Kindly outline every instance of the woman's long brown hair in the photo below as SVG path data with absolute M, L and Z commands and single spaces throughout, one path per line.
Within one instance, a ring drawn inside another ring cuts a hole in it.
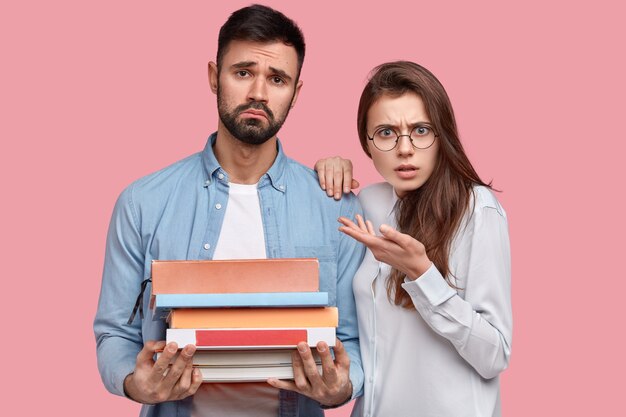
M 472 186 L 477 185 L 490 186 L 481 180 L 467 157 L 459 139 L 454 113 L 448 96 L 443 86 L 433 74 L 425 68 L 412 62 L 404 61 L 384 63 L 373 70 L 361 96 L 358 109 L 357 125 L 360 142 L 366 154 L 372 158 L 368 148 L 367 125 L 367 114 L 371 106 L 382 96 L 397 97 L 409 92 L 416 93 L 421 97 L 439 142 L 439 149 L 435 168 L 430 177 L 420 188 L 409 192 L 399 200 L 396 210 L 396 218 L 399 230 L 413 237 L 425 245 L 426 253 L 451 287 L 457 288 L 451 277 L 449 259 L 451 244 L 471 201 Z M 394 268 L 387 280 L 387 293 L 391 302 L 406 308 L 414 308 L 409 295 L 401 287 L 405 275 Z

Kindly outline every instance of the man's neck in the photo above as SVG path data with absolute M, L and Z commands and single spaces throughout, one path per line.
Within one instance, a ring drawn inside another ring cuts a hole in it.
M 276 137 L 272 138 L 260 145 L 253 145 L 247 144 L 233 137 L 227 129 L 219 123 L 216 141 L 213 148 L 214 154 L 223 169 L 227 172 L 230 182 L 242 184 L 256 184 L 259 180 L 269 169 L 272 165 L 277 155 L 277 150 Z

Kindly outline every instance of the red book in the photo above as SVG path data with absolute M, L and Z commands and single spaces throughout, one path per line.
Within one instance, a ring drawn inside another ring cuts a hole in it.
M 325 341 L 330 347 L 335 345 L 336 332 L 334 327 L 321 327 L 317 328 L 269 328 L 261 329 L 257 328 L 249 329 L 167 329 L 167 343 L 176 342 L 180 349 L 188 344 L 193 344 L 199 349 L 235 349 L 268 348 L 295 348 L 299 342 L 304 342 L 313 347 L 320 341 Z

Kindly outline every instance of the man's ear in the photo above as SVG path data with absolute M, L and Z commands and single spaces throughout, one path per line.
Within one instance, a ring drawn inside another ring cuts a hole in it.
M 217 94 L 218 78 L 218 71 L 217 64 L 212 61 L 208 63 L 208 74 L 209 82 L 211 90 L 214 94 Z
M 292 108 L 295 106 L 301 87 L 302 89 L 303 81 L 301 80 L 299 80 L 296 86 L 293 98 L 290 105 L 290 108 Z

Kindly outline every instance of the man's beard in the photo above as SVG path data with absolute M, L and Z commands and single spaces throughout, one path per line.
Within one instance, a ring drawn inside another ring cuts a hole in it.
M 253 145 L 260 145 L 276 135 L 284 123 L 289 112 L 289 106 L 282 118 L 276 119 L 272 111 L 263 102 L 254 101 L 247 104 L 241 105 L 230 111 L 228 109 L 222 98 L 219 86 L 218 87 L 217 93 L 218 111 L 219 117 L 226 128 L 232 136 L 245 143 Z M 268 122 L 265 127 L 262 119 L 250 118 L 240 121 L 236 120 L 239 115 L 249 109 L 261 110 L 265 112 Z

